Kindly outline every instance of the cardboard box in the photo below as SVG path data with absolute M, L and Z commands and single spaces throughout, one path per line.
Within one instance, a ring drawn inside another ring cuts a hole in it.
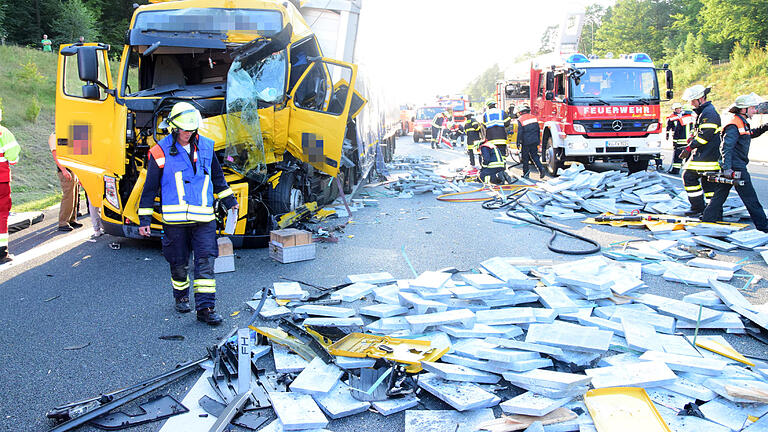
M 316 254 L 316 245 L 313 243 L 295 246 L 285 247 L 276 242 L 271 241 L 269 245 L 269 256 L 279 262 L 284 263 L 288 263 L 314 259 Z
M 274 242 L 284 247 L 290 247 L 311 244 L 312 242 L 312 233 L 307 231 L 300 230 L 292 228 L 287 228 L 289 229 L 276 230 L 270 231 L 270 242 Z
M 217 237 L 218 251 L 218 256 L 223 257 L 221 256 L 234 255 L 233 249 L 233 245 L 231 241 L 228 237 Z

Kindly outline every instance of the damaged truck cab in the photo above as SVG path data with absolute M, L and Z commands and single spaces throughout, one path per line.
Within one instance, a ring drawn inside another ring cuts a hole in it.
M 288 212 L 309 200 L 324 204 L 336 198 L 338 192 L 333 177 L 348 178 L 355 164 L 349 161 L 358 146 L 349 144 L 356 138 L 355 119 L 367 101 L 355 90 L 357 66 L 324 57 L 317 39 L 294 4 L 270 0 L 186 0 L 167 2 L 159 1 L 137 8 L 131 21 L 115 78 L 109 71 L 110 46 L 94 43 L 68 45 L 61 47 L 58 64 L 55 126 L 58 153 L 62 164 L 77 174 L 95 207 L 100 207 L 105 230 L 114 235 L 138 238 L 138 205 L 145 178 L 148 150 L 169 133 L 163 122 L 175 102 L 191 102 L 202 114 L 204 125 L 198 133 L 215 141 L 215 152 L 241 208 L 233 238 L 237 246 L 264 246 L 275 216 Z M 162 220 L 157 200 L 152 225 L 153 236 L 160 234 Z M 217 207 L 217 218 L 223 228 L 226 213 Z

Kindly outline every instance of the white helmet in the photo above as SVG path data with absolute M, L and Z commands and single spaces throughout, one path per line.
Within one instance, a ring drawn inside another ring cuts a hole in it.
M 756 106 L 765 101 L 765 100 L 753 92 L 751 94 L 738 96 L 735 100 L 734 105 L 738 108 L 747 108 L 752 106 Z
M 698 84 L 693 86 L 686 89 L 683 94 L 681 99 L 688 101 L 696 100 L 705 96 L 709 92 L 709 88 L 703 86 L 703 85 Z
M 682 104 L 677 102 L 672 104 L 672 109 L 674 110 L 678 109 L 682 109 Z

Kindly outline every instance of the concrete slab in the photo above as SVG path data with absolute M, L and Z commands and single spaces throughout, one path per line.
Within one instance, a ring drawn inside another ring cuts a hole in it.
M 291 392 L 313 395 L 321 395 L 326 394 L 332 390 L 343 374 L 343 370 L 333 364 L 327 364 L 319 357 L 315 357 L 290 385 Z
M 541 286 L 534 288 L 533 291 L 540 296 L 539 301 L 546 307 L 552 309 L 558 313 L 574 312 L 578 310 L 578 305 L 565 294 L 565 288 L 553 286 Z
M 660 388 L 662 388 L 682 394 L 692 398 L 698 399 L 704 401 L 709 401 L 717 397 L 717 393 L 702 385 L 689 380 L 681 376 L 673 383 Z
M 530 291 L 519 291 L 511 295 L 502 294 L 492 299 L 481 299 L 488 307 L 503 307 L 534 302 L 538 300 L 538 295 Z
M 737 306 L 748 309 L 752 309 L 752 304 L 743 296 L 738 288 L 726 283 L 711 278 L 708 282 L 709 285 L 726 305 L 730 307 Z
M 409 325 L 404 316 L 397 316 L 395 317 L 383 318 L 373 322 L 365 326 L 367 330 L 378 334 L 387 333 L 408 329 Z
M 543 344 L 581 352 L 598 353 L 604 352 L 608 350 L 613 333 L 608 331 L 602 330 L 592 327 L 588 327 L 560 321 L 557 321 L 551 324 L 530 324 L 526 337 L 526 342 Z
M 569 402 L 573 398 L 567 398 L 551 399 L 529 391 L 503 402 L 499 405 L 505 414 L 518 414 L 534 416 L 543 416 Z
M 712 237 L 702 236 L 694 236 L 693 240 L 698 244 L 720 251 L 729 252 L 737 249 L 737 246 L 731 243 L 716 239 Z
M 267 320 L 278 319 L 282 317 L 288 316 L 291 314 L 291 310 L 285 306 L 281 306 L 272 298 L 267 298 L 260 311 L 259 314 L 260 317 Z M 258 302 L 254 302 L 257 304 L 252 306 L 255 311 L 258 306 Z
M 753 379 L 735 379 L 727 376 L 722 378 L 711 378 L 706 380 L 702 384 L 724 398 L 732 402 L 747 403 L 755 402 L 754 398 L 765 399 L 765 395 L 768 394 L 768 383 Z M 736 393 L 737 389 L 741 391 L 743 395 L 752 395 L 748 397 L 742 396 Z
M 477 322 L 484 324 L 504 325 L 509 324 L 534 323 L 537 319 L 533 307 L 512 307 L 510 308 L 494 309 L 477 312 Z
M 350 302 L 355 301 L 372 294 L 375 287 L 375 285 L 363 282 L 358 282 L 335 291 L 331 294 L 331 298 L 340 300 L 346 302 Z
M 400 291 L 398 294 L 400 305 L 413 307 L 417 314 L 424 314 L 430 311 L 439 312 L 443 312 L 448 309 L 448 305 L 437 301 L 425 299 L 414 293 Z
M 466 328 L 472 328 L 475 323 L 475 314 L 471 311 L 467 309 L 460 309 L 451 311 L 439 312 L 428 314 L 406 316 L 405 318 L 413 332 L 418 333 L 423 332 L 426 328 L 436 326 L 457 323 Z
M 475 384 L 467 382 L 447 381 L 431 373 L 420 375 L 418 385 L 422 388 L 453 407 L 459 411 L 464 411 L 481 408 L 488 408 L 497 405 L 500 401 L 499 397 L 482 389 L 482 388 Z
M 736 403 L 720 398 L 716 398 L 700 406 L 700 408 L 706 419 L 727 427 L 734 431 L 738 431 L 750 424 L 749 416 L 757 417 L 761 417 L 768 412 L 768 405 L 762 404 L 750 404 Z
M 650 313 L 623 308 L 617 308 L 616 310 L 610 319 L 613 321 L 620 321 L 622 317 L 627 316 L 647 323 L 653 326 L 656 331 L 667 334 L 671 334 L 675 333 L 675 320 L 673 317 L 654 313 Z
M 375 401 L 371 402 L 371 406 L 378 412 L 383 415 L 386 416 L 412 408 L 418 405 L 420 399 L 411 393 L 401 398 L 394 398 L 381 401 Z
M 318 316 L 329 317 L 346 318 L 351 317 L 356 314 L 354 309 L 339 307 L 319 305 L 303 305 L 295 308 L 293 313 Z
M 425 271 L 410 283 L 411 288 L 427 290 L 437 290 L 442 289 L 451 278 L 452 274 L 448 273 L 431 271 Z
M 468 273 L 462 273 L 460 276 L 462 280 L 463 280 L 475 288 L 483 290 L 490 289 L 495 289 L 507 287 L 506 286 L 505 282 L 491 275 L 482 273 L 478 274 Z
M 481 299 L 492 298 L 501 294 L 507 294 L 512 290 L 505 287 L 498 288 L 480 289 L 470 285 L 460 285 L 446 288 L 457 298 L 473 300 L 474 299 Z
M 377 273 L 355 274 L 347 276 L 346 281 L 352 283 L 363 282 L 371 284 L 377 284 L 390 283 L 395 281 L 395 279 L 390 273 L 386 272 L 379 272 Z
M 720 298 L 714 290 L 705 290 L 695 293 L 689 294 L 683 297 L 682 301 L 689 303 L 700 305 L 707 307 L 719 306 L 724 304 Z
M 706 323 L 700 323 L 698 328 L 713 329 L 744 329 L 744 326 L 738 313 L 732 312 L 723 312 L 720 318 Z M 695 329 L 697 323 L 693 321 L 678 319 L 676 324 L 678 329 Z
M 656 361 L 643 361 L 640 362 L 608 367 L 590 369 L 586 369 L 585 373 L 592 378 L 591 384 L 594 388 L 617 387 L 643 387 L 645 388 L 663 386 L 673 383 L 677 378 L 673 371 L 664 363 Z
M 662 305 L 658 309 L 659 313 L 677 318 L 691 321 L 695 321 L 699 320 L 702 323 L 713 321 L 721 317 L 723 312 L 718 311 L 698 305 L 676 300 L 674 300 Z
M 287 348 L 278 344 L 272 344 L 272 351 L 276 372 L 281 373 L 298 373 L 304 370 L 307 366 L 308 362 L 298 355 L 292 352 Z
M 701 354 L 684 336 L 660 334 L 656 334 L 663 348 L 663 351 L 669 353 L 697 357 L 701 357 Z
M 531 290 L 536 286 L 537 281 L 529 278 L 516 268 L 508 263 L 505 259 L 499 257 L 495 257 L 479 263 L 481 266 L 495 277 L 505 282 L 508 287 L 520 289 Z
M 347 370 L 352 369 L 367 368 L 375 366 L 376 359 L 368 358 L 359 358 L 339 356 L 335 356 L 335 364 L 341 368 Z
M 384 318 L 402 315 L 408 313 L 408 308 L 404 306 L 389 304 L 378 304 L 364 307 L 360 309 L 360 314 L 364 315 L 377 317 L 380 318 Z
M 476 354 L 478 358 L 488 360 L 505 363 L 509 363 L 540 358 L 540 354 L 537 352 L 515 350 L 504 348 L 484 348 L 477 350 Z
M 515 337 L 523 334 L 523 330 L 519 327 L 513 325 L 503 326 L 491 326 L 479 323 L 475 323 L 471 329 L 468 329 L 452 325 L 439 326 L 439 330 L 443 331 L 455 338 L 481 338 L 493 335 L 500 337 L 509 338 Z
M 657 333 L 651 325 L 635 319 L 624 316 L 621 321 L 624 332 L 624 336 L 629 347 L 634 350 L 642 352 L 650 350 L 663 351 L 663 347 L 657 337 Z
M 548 358 L 537 358 L 535 359 L 523 360 L 512 362 L 503 362 L 489 361 L 490 366 L 505 366 L 509 370 L 515 372 L 523 372 L 550 367 L 554 365 L 552 360 Z
M 325 427 L 328 423 L 327 419 L 310 395 L 287 392 L 276 392 L 267 394 L 270 400 L 273 408 L 283 426 L 283 430 L 298 430 Z
M 404 432 L 472 432 L 477 431 L 480 425 L 495 418 L 492 409 L 478 409 L 462 413 L 449 410 L 410 410 L 405 412 L 405 425 Z
M 716 376 L 721 374 L 727 365 L 726 361 L 674 354 L 670 353 L 655 351 L 648 351 L 639 357 L 642 360 L 655 361 L 663 362 L 672 370 L 683 372 L 691 372 L 711 376 Z
M 358 317 L 354 317 L 350 318 L 308 318 L 303 321 L 303 326 L 328 327 L 358 327 L 362 328 L 364 325 L 362 318 Z
M 500 347 L 512 349 L 516 350 L 537 352 L 539 353 L 557 355 L 563 353 L 562 349 L 546 345 L 514 340 L 506 338 L 496 337 L 486 337 L 485 341 L 492 344 L 497 345 Z
M 313 397 L 318 405 L 329 418 L 334 419 L 338 419 L 360 413 L 366 411 L 370 406 L 369 402 L 360 401 L 352 397 L 349 386 L 344 383 L 339 381 L 328 393 L 320 395 L 314 395 Z
M 538 369 L 522 373 L 506 372 L 503 375 L 506 380 L 515 385 L 540 386 L 560 390 L 566 390 L 574 388 L 586 386 L 591 382 L 592 378 L 585 375 L 554 371 L 542 369 Z
M 721 270 L 736 271 L 742 268 L 744 264 L 736 262 L 729 262 L 715 259 L 701 258 L 698 257 L 686 262 L 686 265 L 694 267 Z
M 646 390 L 649 397 L 655 404 L 673 408 L 679 411 L 684 409 L 685 405 L 689 403 L 695 403 L 695 399 L 685 395 L 671 391 L 661 387 L 653 387 Z
M 506 366 L 498 366 L 498 362 L 470 358 L 459 354 L 445 354 L 440 360 L 444 362 L 462 366 L 482 371 L 501 374 L 510 370 Z
M 283 426 L 279 419 L 276 419 L 271 422 L 258 431 L 261 432 L 283 432 L 286 430 Z M 326 429 L 313 428 L 311 429 L 302 429 L 302 432 L 332 432 Z M 189 431 L 191 432 L 191 428 Z
M 295 282 L 273 282 L 273 291 L 275 298 L 279 299 L 288 300 L 300 300 L 308 295 L 308 293 L 302 289 L 299 283 Z
M 629 363 L 635 363 L 639 361 L 639 354 L 632 352 L 623 353 L 614 355 L 601 358 L 598 366 L 616 366 Z
M 577 321 L 580 324 L 584 326 L 596 327 L 603 330 L 607 331 L 611 331 L 615 334 L 620 336 L 624 336 L 624 328 L 621 322 L 613 321 L 607 319 L 591 316 L 586 317 L 579 317 Z
M 480 359 L 477 352 L 482 349 L 489 349 L 496 348 L 496 345 L 487 342 L 478 338 L 464 338 L 466 339 L 461 339 L 452 345 L 453 353 L 461 355 L 465 357 L 476 359 Z
M 423 369 L 445 380 L 491 384 L 495 384 L 501 379 L 498 375 L 473 369 L 468 367 L 448 363 L 426 362 L 422 362 Z

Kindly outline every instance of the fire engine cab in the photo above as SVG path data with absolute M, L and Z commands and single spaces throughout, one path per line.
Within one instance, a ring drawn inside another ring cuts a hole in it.
M 666 101 L 672 98 L 673 78 L 667 64 L 657 69 L 648 55 L 643 53 L 623 55 L 616 59 L 609 54 L 603 59 L 576 53 L 560 61 L 532 63 L 530 72 L 531 112 L 538 120 L 542 131 L 542 160 L 553 175 L 568 161 L 579 161 L 586 164 L 596 161 L 626 161 L 630 172 L 645 170 L 650 159 L 658 158 L 661 150 L 663 131 L 660 121 L 660 97 L 657 72 L 664 72 L 666 84 Z

